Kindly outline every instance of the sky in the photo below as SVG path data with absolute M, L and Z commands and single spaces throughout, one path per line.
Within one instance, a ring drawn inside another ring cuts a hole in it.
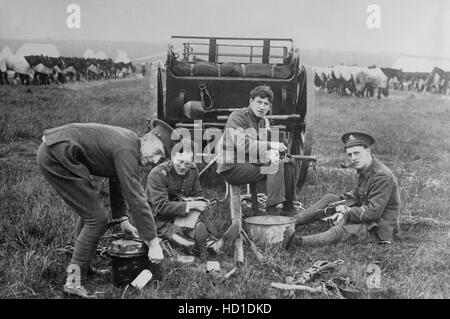
M 359 51 L 370 52 L 400 53 L 422 56 L 450 58 L 450 0 L 33 0 L 0 0 L 0 39 L 58 39 L 107 40 L 156 42 L 168 42 L 171 35 L 225 36 L 250 37 L 274 37 L 293 38 L 298 48 Z M 66 11 L 68 4 L 77 4 L 80 9 L 80 28 L 69 29 L 65 23 L 69 15 Z M 369 28 L 366 23 L 373 11 L 367 13 L 368 5 L 376 4 L 379 9 L 379 28 Z

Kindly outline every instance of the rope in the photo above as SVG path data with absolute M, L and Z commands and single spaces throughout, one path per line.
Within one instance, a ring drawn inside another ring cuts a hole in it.
M 343 264 L 343 260 L 337 260 L 333 262 L 326 261 L 322 260 L 318 260 L 320 261 L 315 262 L 312 266 L 301 273 L 295 272 L 293 277 L 288 277 L 290 278 L 289 283 L 292 284 L 301 284 L 303 285 L 308 282 L 312 280 L 316 277 L 326 272 L 332 271 L 339 265 Z M 296 276 L 300 274 L 299 278 Z

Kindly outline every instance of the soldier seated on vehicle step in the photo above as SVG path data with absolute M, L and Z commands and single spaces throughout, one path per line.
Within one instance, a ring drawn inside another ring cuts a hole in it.
M 266 211 L 270 214 L 278 214 L 289 216 L 297 214 L 298 210 L 294 207 L 295 195 L 295 175 L 292 163 L 284 163 L 279 161 L 279 153 L 287 150 L 287 146 L 274 138 L 275 134 L 271 134 L 272 141 L 267 139 L 267 129 L 269 129 L 269 123 L 266 116 L 270 109 L 273 101 L 273 91 L 267 86 L 258 86 L 250 92 L 249 106 L 232 112 L 227 121 L 225 129 L 220 142 L 217 147 L 218 151 L 218 167 L 217 172 L 223 176 L 226 182 L 232 185 L 238 185 L 249 184 L 265 180 L 267 193 Z M 276 207 L 281 202 L 283 207 L 279 212 Z

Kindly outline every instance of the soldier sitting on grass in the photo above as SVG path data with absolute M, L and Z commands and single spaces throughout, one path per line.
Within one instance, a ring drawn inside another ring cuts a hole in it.
M 368 134 L 354 132 L 344 134 L 341 138 L 345 145 L 344 147 L 351 167 L 355 168 L 358 174 L 358 181 L 353 190 L 343 195 L 327 194 L 307 209 L 296 215 L 296 225 L 304 225 L 337 213 L 340 218 L 327 232 L 302 237 L 299 233 L 286 234 L 285 246 L 287 250 L 291 246 L 318 246 L 343 241 L 370 242 L 392 242 L 394 231 L 398 230 L 399 216 L 401 205 L 397 181 L 391 170 L 371 155 L 370 145 L 374 144 L 374 139 Z
M 166 239 L 189 252 L 196 248 L 198 253 L 203 252 L 207 240 L 209 236 L 206 226 L 202 221 L 194 222 L 194 228 L 181 227 L 173 223 L 177 217 L 184 217 L 191 213 L 198 212 L 202 214 L 208 211 L 208 204 L 206 200 L 202 198 L 202 189 L 199 180 L 199 173 L 194 163 L 193 153 L 190 144 L 185 143 L 181 152 L 172 152 L 171 159 L 155 167 L 148 175 L 146 190 L 148 201 L 155 217 L 155 221 L 157 228 L 157 232 L 160 237 Z

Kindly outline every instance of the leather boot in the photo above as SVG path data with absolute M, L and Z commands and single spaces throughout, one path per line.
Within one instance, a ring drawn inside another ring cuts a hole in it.
M 88 292 L 83 285 L 84 281 L 85 283 L 88 271 L 89 266 L 81 266 L 73 264 L 69 266 L 70 270 L 67 275 L 66 282 L 63 287 L 63 293 L 71 296 L 75 296 L 86 299 L 95 299 L 98 297 L 95 295 L 93 295 Z M 79 269 L 79 272 L 76 270 Z
M 282 211 L 275 206 L 277 205 L 269 205 L 271 206 L 266 206 L 266 214 L 269 215 L 280 215 L 280 211 Z
M 343 235 L 341 231 L 340 232 L 341 228 L 335 227 L 333 227 L 328 230 L 324 232 L 312 235 L 307 236 L 303 236 L 302 241 L 302 245 L 305 246 L 322 246 L 338 242 L 342 237 Z
M 293 203 L 288 203 L 284 202 L 283 205 L 282 210 L 281 208 L 280 214 L 283 216 L 291 217 L 295 217 L 299 212 L 294 206 Z
M 68 295 L 71 296 L 76 296 L 85 299 L 95 299 L 98 297 L 95 295 L 93 295 L 88 292 L 83 286 L 76 286 L 66 283 L 63 288 L 63 292 Z
M 209 235 L 205 225 L 203 222 L 199 222 L 195 227 L 194 232 L 194 239 L 197 251 L 199 255 L 200 256 L 204 255 L 205 245 Z
M 301 235 L 295 232 L 294 232 L 291 234 L 289 234 L 285 232 L 284 237 L 284 241 L 283 245 L 286 250 L 288 250 L 292 247 L 298 247 L 302 246 L 303 241 Z
M 178 246 L 184 249 L 186 253 L 191 254 L 193 249 L 195 248 L 195 242 L 184 237 L 176 233 L 170 237 L 170 240 Z
M 302 225 L 310 223 L 321 219 L 325 217 L 324 209 L 331 203 L 338 201 L 340 198 L 339 196 L 332 194 L 325 194 L 320 200 L 316 202 L 306 209 L 295 216 L 297 220 L 296 225 Z
M 317 221 L 326 216 L 324 213 L 323 209 L 320 209 L 315 211 L 307 209 L 299 213 L 294 216 L 297 219 L 296 224 L 299 225 L 303 225 L 308 224 L 312 222 Z

